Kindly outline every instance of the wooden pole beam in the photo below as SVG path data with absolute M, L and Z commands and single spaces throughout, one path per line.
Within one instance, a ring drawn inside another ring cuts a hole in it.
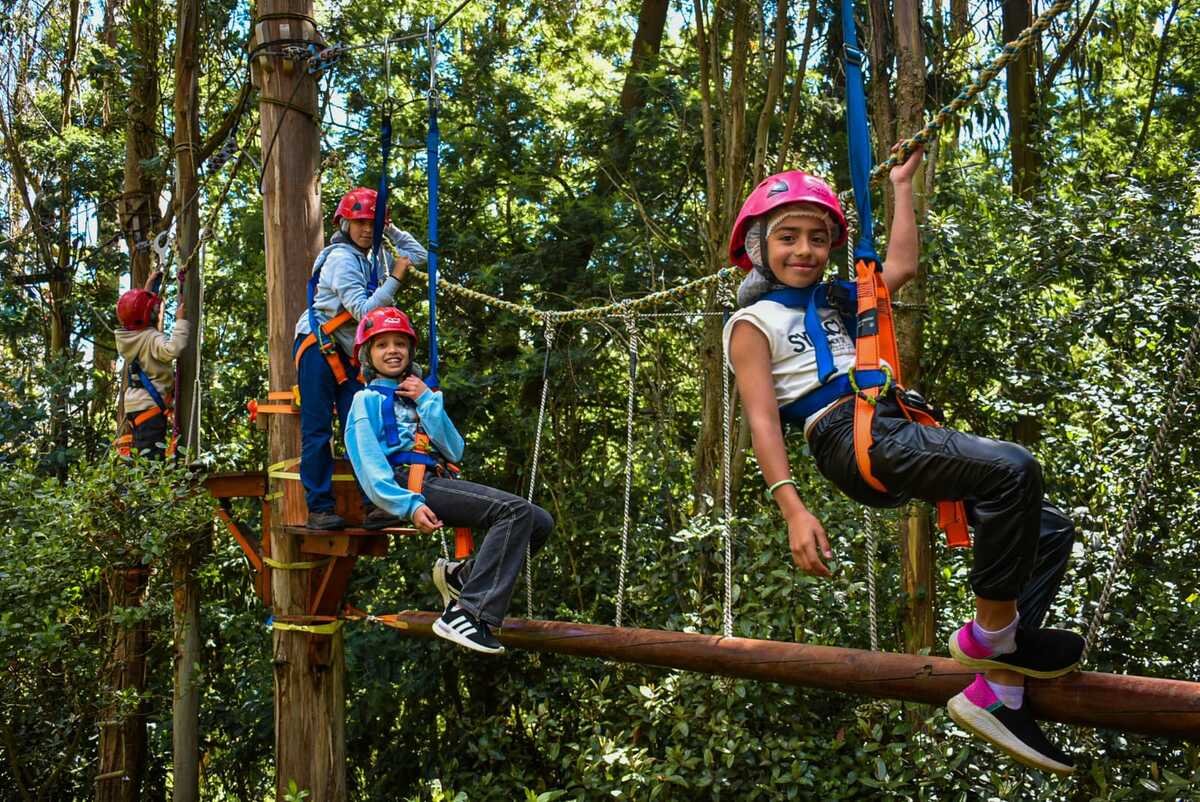
M 526 650 L 606 659 L 877 697 L 941 705 L 964 688 L 975 674 L 947 658 L 689 633 L 538 620 L 507 619 L 498 636 L 507 646 Z M 1076 672 L 1054 680 L 1030 680 L 1026 697 L 1037 718 L 1137 733 L 1200 740 L 1200 683 L 1175 680 L 1089 672 Z M 411 637 L 435 638 L 431 628 L 438 613 L 405 611 L 388 624 Z

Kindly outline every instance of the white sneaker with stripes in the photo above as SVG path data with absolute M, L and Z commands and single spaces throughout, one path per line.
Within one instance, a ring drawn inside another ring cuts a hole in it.
M 492 635 L 487 624 L 477 619 L 466 610 L 460 607 L 457 602 L 452 602 L 434 623 L 432 628 L 435 634 L 468 649 L 487 654 L 503 654 L 506 648 Z

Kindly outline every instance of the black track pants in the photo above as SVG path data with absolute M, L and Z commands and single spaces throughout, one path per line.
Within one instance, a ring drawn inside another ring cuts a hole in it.
M 1063 579 L 1075 536 L 1073 525 L 1059 510 L 1044 500 L 1041 467 L 1027 450 L 1017 444 L 988 439 L 943 428 L 925 427 L 907 420 L 894 399 L 880 401 L 872 425 L 871 470 L 890 491 L 888 495 L 877 492 L 863 480 L 857 468 L 853 442 L 853 403 L 842 403 L 815 423 L 808 440 L 819 471 L 852 499 L 873 507 L 896 507 L 912 498 L 933 502 L 944 499 L 965 499 L 974 535 L 974 562 L 969 581 L 976 596 L 997 601 L 1017 599 L 1022 626 L 1039 627 Z

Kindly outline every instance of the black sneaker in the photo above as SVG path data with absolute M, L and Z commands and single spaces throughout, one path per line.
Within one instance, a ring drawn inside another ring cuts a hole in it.
M 964 626 L 952 633 L 949 640 L 950 653 L 957 662 L 976 671 L 999 669 L 1017 672 L 1023 675 L 1038 678 L 1055 678 L 1077 669 L 1084 647 L 1084 640 L 1078 634 L 1064 630 L 1052 629 L 1039 629 L 1028 632 L 1018 629 L 1015 635 L 1016 649 L 1012 652 L 1000 655 L 991 655 L 987 648 L 974 638 L 971 622 L 967 622 Z
M 434 623 L 432 628 L 435 634 L 468 649 L 487 654 L 503 654 L 506 648 L 491 633 L 489 627 L 455 602 L 452 602 Z
M 432 575 L 433 581 L 442 598 L 444 608 L 449 606 L 451 601 L 459 599 L 464 584 L 460 570 L 463 565 L 463 561 L 453 561 L 443 558 L 438 558 L 433 568 Z
M 330 531 L 328 530 L 340 530 L 346 528 L 346 522 L 343 517 L 332 511 L 310 511 L 308 517 L 306 525 L 309 529 Z
M 365 505 L 365 512 L 362 527 L 365 529 L 374 531 L 389 528 L 398 528 L 404 525 L 402 519 L 379 507 L 373 504 Z
M 1009 708 L 997 699 L 984 708 L 966 696 L 973 689 L 969 688 L 951 699 L 948 704 L 948 712 L 953 720 L 970 733 L 984 740 L 1019 762 L 1029 767 L 1063 776 L 1073 774 L 1074 764 L 1072 758 L 1048 740 L 1030 713 L 1027 704 L 1017 709 Z

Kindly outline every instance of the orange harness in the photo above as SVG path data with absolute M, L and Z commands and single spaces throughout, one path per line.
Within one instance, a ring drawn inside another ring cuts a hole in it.
M 469 556 L 474 551 L 474 542 L 471 529 L 467 527 L 456 527 L 455 532 L 455 558 L 461 560 Z M 407 488 L 411 493 L 422 494 L 426 472 L 428 466 L 420 462 L 414 462 L 409 464 Z M 434 453 L 428 434 L 418 430 L 415 434 L 413 448 L 410 450 L 423 454 L 430 455 Z M 456 465 L 447 461 L 445 465 L 445 470 L 456 477 L 460 472 L 460 468 Z
M 894 328 L 890 293 L 882 278 L 882 272 L 876 262 L 860 259 L 856 263 L 857 321 L 856 365 L 849 378 L 856 391 L 853 435 L 856 459 L 861 476 L 875 489 L 886 493 L 887 489 L 871 472 L 869 449 L 873 443 L 872 424 L 879 396 L 887 390 L 886 385 L 859 389 L 854 383 L 854 372 L 883 370 L 891 373 L 895 385 L 901 385 L 900 362 Z M 970 540 L 964 503 L 960 501 L 938 501 L 938 524 L 946 533 L 948 545 L 952 547 L 970 547 Z M 927 410 L 905 403 L 904 393 L 898 391 L 895 396 L 906 418 L 921 425 L 940 427 L 940 422 Z
M 339 385 L 347 381 L 348 377 L 338 353 L 336 344 L 332 337 L 335 330 L 353 318 L 349 311 L 343 311 L 324 324 L 320 326 L 320 332 L 327 336 L 319 339 L 316 332 L 311 333 L 301 341 L 294 358 L 295 366 L 299 369 L 301 357 L 308 348 L 319 343 L 319 348 L 333 375 Z M 357 360 L 351 355 L 350 360 L 351 365 L 357 368 Z

